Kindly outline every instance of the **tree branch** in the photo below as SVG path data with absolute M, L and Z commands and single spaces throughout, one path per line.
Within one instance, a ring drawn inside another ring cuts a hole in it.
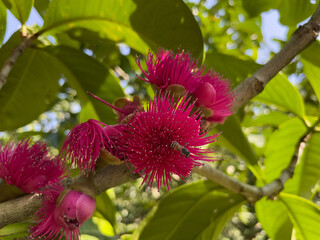
M 320 3 L 315 12 L 308 22 L 297 29 L 293 34 L 291 38 L 277 54 L 268 62 L 257 71 L 250 77 L 241 82 L 234 90 L 235 99 L 234 100 L 233 111 L 235 112 L 242 106 L 253 98 L 261 92 L 262 92 L 266 84 L 281 70 L 296 56 L 312 42 L 318 37 L 320 29 Z
M 242 106 L 262 91 L 267 83 L 285 66 L 298 54 L 312 42 L 318 36 L 320 29 L 320 3 L 314 14 L 308 22 L 296 30 L 287 44 L 283 47 L 281 51 L 277 54 L 265 65 L 250 77 L 246 79 L 234 89 L 235 103 L 232 110 L 235 112 Z M 298 159 L 298 154 L 295 154 L 292 159 L 289 165 L 281 174 L 279 178 L 261 188 L 244 183 L 231 177 L 207 164 L 195 169 L 194 171 L 212 180 L 233 191 L 244 195 L 250 201 L 255 202 L 264 196 L 272 196 L 282 190 L 284 184 L 292 175 Z M 23 221 L 33 215 L 41 205 L 41 196 L 35 194 L 31 194 L 0 204 L 0 228 L 11 223 Z M 108 166 L 98 172 L 94 178 L 94 187 L 97 194 L 108 189 L 137 178 L 137 176 L 132 174 L 125 164 L 120 166 Z M 0 90 L 4 84 L 14 63 L 28 45 L 31 39 L 25 39 L 13 52 L 0 72 Z M 300 148 L 300 145 L 307 141 L 305 135 L 303 139 L 298 142 L 297 152 Z M 79 182 L 83 181 L 83 177 L 75 177 L 71 182 Z
M 26 47 L 29 47 L 27 46 L 31 45 L 32 41 L 35 37 L 35 35 L 26 35 L 28 36 L 24 36 L 22 42 L 13 50 L 11 55 L 5 62 L 0 72 L 0 90 L 2 89 L 6 82 L 9 74 L 15 63 L 21 54 L 22 54 Z
M 287 168 L 282 171 L 280 176 L 276 179 L 262 187 L 258 187 L 244 183 L 234 178 L 230 177 L 226 174 L 214 168 L 207 163 L 199 167 L 194 169 L 194 172 L 206 177 L 211 180 L 218 183 L 228 189 L 234 192 L 239 193 L 245 196 L 250 202 L 254 203 L 263 197 L 267 196 L 271 198 L 277 195 L 282 191 L 287 180 L 293 177 L 294 171 L 299 158 L 306 144 L 315 128 L 320 122 L 320 117 L 307 131 L 299 140 L 296 145 L 295 152 Z
M 41 206 L 42 198 L 40 194 L 30 194 L 25 196 L 12 200 L 2 203 L 0 203 L 0 229 L 5 226 L 9 224 L 24 221 L 34 215 L 34 214 Z M 95 175 L 93 183 L 93 189 L 96 194 L 97 195 L 110 188 L 117 186 L 135 179 L 139 177 L 138 175 L 132 173 L 132 172 L 125 164 L 119 165 L 121 166 L 109 165 L 102 169 Z M 71 184 L 80 183 L 80 184 L 86 181 L 86 178 L 82 176 L 78 176 L 64 181 L 64 185 L 67 186 Z

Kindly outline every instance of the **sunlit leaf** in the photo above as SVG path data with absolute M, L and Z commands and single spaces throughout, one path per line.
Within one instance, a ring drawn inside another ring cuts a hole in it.
M 46 15 L 41 33 L 46 32 L 53 34 L 58 31 L 69 29 L 75 27 L 81 27 L 96 31 L 103 37 L 108 38 L 117 42 L 123 42 L 135 49 L 143 53 L 147 52 L 149 48 L 155 49 L 162 47 L 176 50 L 180 47 L 191 51 L 196 56 L 201 56 L 203 48 L 202 36 L 198 25 L 188 7 L 180 0 L 153 0 L 155 1 L 142 0 L 138 1 L 130 0 L 125 1 L 113 0 L 106 1 L 102 0 L 98 0 L 91 2 L 84 0 L 71 0 L 67 1 L 61 0 L 53 0 L 50 4 L 49 9 Z
M 320 235 L 320 230 L 319 226 L 320 218 L 320 207 L 314 203 L 301 197 L 291 194 L 281 193 L 279 197 L 280 201 L 285 207 L 296 232 L 296 239 L 302 240 L 317 239 Z
M 286 209 L 280 201 L 276 201 L 270 200 L 266 198 L 263 198 L 256 203 L 255 206 L 257 217 L 263 228 L 269 236 L 274 240 L 291 240 L 291 235 L 293 226 L 290 220 Z
M 2 1 L 0 1 L 0 46 L 2 42 L 6 31 L 6 16 L 7 18 L 6 8 Z
M 295 170 L 293 178 L 286 183 L 285 187 L 285 191 L 299 195 L 308 199 L 311 195 L 311 188 L 316 184 L 319 179 L 320 173 L 320 133 L 315 133 L 311 135 L 311 136 L 304 150 L 302 157 L 301 157 Z
M 307 129 L 304 123 L 298 118 L 293 118 L 285 122 L 280 125 L 278 130 L 275 131 L 271 136 L 268 143 L 265 153 L 264 166 L 265 164 L 265 174 L 267 182 L 269 182 L 280 176 L 281 171 L 285 169 L 288 165 L 296 149 L 296 145 L 300 138 L 305 133 Z
M 27 235 L 29 230 L 28 228 L 30 224 L 28 223 L 22 222 L 24 223 L 16 223 L 8 225 L 0 229 L 0 239 L 3 240 L 8 240 L 21 239 Z
M 287 25 L 290 26 L 295 25 L 309 17 L 310 17 L 315 10 L 317 6 L 317 4 L 313 4 L 308 0 L 282 0 L 279 5 L 278 8 L 280 15 L 280 21 L 283 25 Z
M 116 221 L 115 217 L 116 211 L 115 207 L 112 201 L 106 192 L 103 192 L 103 193 L 97 196 L 96 197 L 96 210 L 104 219 L 108 220 L 113 227 L 115 226 Z
M 273 111 L 267 114 L 260 115 L 256 117 L 254 116 L 244 122 L 244 126 L 248 127 L 253 126 L 265 126 L 263 125 L 277 126 L 286 121 L 289 120 L 290 116 L 289 118 L 288 114 L 278 111 Z
M 228 210 L 233 209 L 232 214 L 236 210 L 236 206 L 238 207 L 245 202 L 244 198 L 240 195 L 232 193 L 217 185 L 212 183 L 199 181 L 191 184 L 185 185 L 173 191 L 172 193 L 161 200 L 156 210 L 152 212 L 152 216 L 140 233 L 139 240 L 148 239 L 158 240 L 168 239 L 201 239 L 201 237 L 210 236 L 211 238 L 216 239 L 216 237 L 222 229 L 228 218 L 232 215 Z
M 32 5 L 33 7 L 34 0 L 2 0 L 2 1 L 15 17 L 23 24 L 28 20 L 29 15 L 31 11 Z
M 258 97 L 253 98 L 253 101 L 260 101 L 264 103 L 271 104 L 275 105 L 281 109 L 294 113 L 298 116 L 303 117 L 304 115 L 304 103 L 297 89 L 292 85 L 284 74 L 279 74 L 273 78 L 266 86 L 262 93 L 257 96 Z

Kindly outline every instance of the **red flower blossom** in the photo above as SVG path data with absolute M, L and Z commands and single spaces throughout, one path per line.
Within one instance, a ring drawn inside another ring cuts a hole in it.
M 146 78 L 139 78 L 147 82 L 155 85 L 161 89 L 165 89 L 173 84 L 177 84 L 183 86 L 188 93 L 197 99 L 195 105 L 210 109 L 212 112 L 212 116 L 205 116 L 207 121 L 223 123 L 226 118 L 227 117 L 233 114 L 231 110 L 233 99 L 234 98 L 230 90 L 229 82 L 222 78 L 212 71 L 210 71 L 203 75 L 204 67 L 198 68 L 197 67 L 198 62 L 192 59 L 190 55 L 181 51 L 175 55 L 172 51 L 164 50 L 159 50 L 156 55 L 156 60 L 150 51 L 145 59 L 147 67 L 149 73 L 143 70 L 139 60 L 136 62 Z
M 149 73 L 145 72 L 142 68 L 139 59 L 136 60 L 137 64 L 146 78 L 137 77 L 147 82 L 155 85 L 162 90 L 166 89 L 169 85 L 174 84 L 182 85 L 189 92 L 194 91 L 197 86 L 198 81 L 203 69 L 197 70 L 197 66 L 198 62 L 193 60 L 189 54 L 182 51 L 178 52 L 176 55 L 171 51 L 160 49 L 157 53 L 154 61 L 154 54 L 150 51 L 145 58 L 147 68 Z
M 229 82 L 223 79 L 218 75 L 212 71 L 209 72 L 202 76 L 201 77 L 201 82 L 196 89 L 192 94 L 197 100 L 196 104 L 199 106 L 203 106 L 212 110 L 213 114 L 205 120 L 213 122 L 223 123 L 227 117 L 233 114 L 231 110 L 232 105 L 234 97 L 230 91 Z
M 76 125 L 68 134 L 60 152 L 60 156 L 66 153 L 66 157 L 71 160 L 72 163 L 75 163 L 82 172 L 94 171 L 96 161 L 100 153 L 101 148 L 105 148 L 106 150 L 111 151 L 113 143 L 105 132 L 104 128 L 100 125 L 107 125 L 96 120 L 91 119 L 86 122 Z
M 15 185 L 23 191 L 27 193 L 34 192 L 46 185 L 52 183 L 59 181 L 62 175 L 65 171 L 62 162 L 59 158 L 49 156 L 47 146 L 45 143 L 37 142 L 32 145 L 30 140 L 22 140 L 20 143 L 16 144 L 12 142 L 7 143 L 3 148 L 0 145 L 0 178 L 4 179 L 7 184 Z
M 45 197 L 41 207 L 35 215 L 38 219 L 38 223 L 33 227 L 31 229 L 32 234 L 30 235 L 34 238 L 51 239 L 60 239 L 65 235 L 67 240 L 79 239 L 80 232 L 79 231 L 79 227 L 87 220 L 91 217 L 95 209 L 95 200 L 89 196 L 81 192 L 72 190 L 65 190 L 61 184 L 56 184 L 48 187 L 44 190 L 40 192 Z
M 168 97 L 168 94 L 164 95 L 159 94 L 146 108 L 141 110 L 135 114 L 132 120 L 128 122 L 127 129 L 124 133 L 122 145 L 127 159 L 135 168 L 135 172 L 138 172 L 142 177 L 150 188 L 155 178 L 159 189 L 163 183 L 169 190 L 168 184 L 171 180 L 171 174 L 176 174 L 182 179 L 190 174 L 193 167 L 201 165 L 200 161 L 210 161 L 214 159 L 208 156 L 202 155 L 211 152 L 208 150 L 199 148 L 214 141 L 216 136 L 206 137 L 204 132 L 200 131 L 201 118 L 198 112 L 192 113 L 193 103 L 190 104 L 187 98 L 183 97 L 179 103 L 174 103 L 173 98 Z

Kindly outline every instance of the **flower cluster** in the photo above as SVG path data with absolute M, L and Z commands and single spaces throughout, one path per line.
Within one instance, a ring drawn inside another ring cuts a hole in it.
M 154 100 L 149 102 L 147 107 L 138 111 L 127 125 L 124 133 L 122 146 L 125 150 L 126 159 L 135 167 L 135 171 L 142 175 L 148 186 L 151 187 L 155 178 L 159 189 L 162 183 L 169 189 L 168 183 L 171 181 L 171 174 L 176 174 L 182 179 L 190 174 L 193 167 L 201 165 L 200 161 L 208 161 L 213 159 L 205 154 L 210 152 L 199 147 L 212 143 L 217 136 L 206 137 L 204 132 L 200 130 L 201 117 L 199 112 L 192 112 L 194 104 L 189 102 L 187 98 L 183 97 L 178 103 L 174 102 L 174 98 L 169 96 L 169 94 L 158 94 Z
M 148 73 L 141 68 L 140 60 L 137 58 L 137 64 L 146 78 L 139 78 L 154 85 L 161 90 L 165 90 L 169 88 L 173 85 L 178 85 L 184 88 L 186 92 L 197 100 L 195 104 L 201 109 L 205 110 L 205 117 L 207 121 L 214 122 L 223 123 L 228 116 L 232 115 L 231 109 L 233 100 L 233 96 L 230 91 L 229 82 L 223 79 L 211 70 L 204 74 L 204 67 L 197 68 L 198 63 L 191 58 L 191 56 L 183 51 L 179 52 L 175 55 L 172 51 L 160 49 L 154 58 L 153 52 L 149 52 L 145 59 Z
M 45 185 L 59 181 L 65 170 L 62 162 L 60 158 L 50 156 L 48 152 L 47 146 L 45 143 L 37 142 L 32 145 L 30 140 L 24 140 L 19 143 L 9 142 L 2 148 L 0 145 L 0 178 L 4 179 L 7 184 L 14 185 L 21 189 L 23 192 L 28 193 L 35 192 L 45 186 Z
M 189 54 L 182 51 L 175 54 L 171 51 L 159 50 L 155 57 L 150 51 L 146 58 L 148 72 L 143 70 L 138 59 L 137 63 L 146 78 L 140 78 L 152 84 L 157 91 L 155 98 L 142 107 L 139 97 L 134 97 L 132 102 L 126 98 L 117 99 L 113 105 L 90 93 L 93 97 L 113 108 L 117 116 L 118 124 L 110 126 L 97 120 L 91 119 L 75 126 L 67 135 L 58 157 L 49 157 L 46 144 L 38 142 L 33 144 L 28 140 L 24 140 L 17 144 L 11 142 L 0 148 L 0 178 L 4 179 L 7 184 L 16 186 L 26 193 L 36 192 L 42 194 L 44 199 L 43 204 L 36 214 L 38 220 L 31 230 L 31 238 L 52 239 L 61 239 L 65 236 L 67 240 L 79 239 L 79 228 L 85 221 L 91 217 L 95 209 L 94 196 L 87 185 L 85 191 L 76 190 L 75 185 L 65 190 L 60 181 L 65 170 L 62 160 L 68 160 L 72 165 L 76 165 L 84 176 L 96 171 L 101 165 L 125 163 L 143 178 L 143 182 L 150 188 L 155 181 L 158 188 L 165 186 L 169 191 L 169 184 L 172 179 L 172 173 L 182 179 L 189 176 L 193 168 L 201 165 L 203 161 L 213 161 L 212 151 L 203 147 L 215 141 L 217 136 L 207 136 L 203 123 L 214 122 L 223 123 L 227 117 L 232 114 L 231 110 L 233 99 L 228 82 L 212 71 L 204 73 L 204 67 L 197 68 L 198 62 L 192 59 Z

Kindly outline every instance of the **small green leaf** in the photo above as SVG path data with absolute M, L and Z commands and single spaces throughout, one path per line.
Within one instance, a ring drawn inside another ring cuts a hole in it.
M 108 220 L 113 227 L 115 226 L 116 221 L 115 217 L 116 211 L 115 207 L 112 201 L 108 195 L 107 192 L 103 192 L 103 193 L 97 196 L 96 197 L 96 212 L 98 212 L 104 219 Z
M 8 225 L 7 226 L 0 229 L 0 239 L 3 240 L 8 240 L 21 239 L 27 235 L 29 230 L 28 228 L 30 224 L 25 222 L 21 223 L 16 223 Z
M 312 63 L 305 60 L 302 60 L 303 66 L 303 71 L 304 73 L 308 79 L 317 96 L 319 102 L 320 96 L 320 83 L 319 79 L 320 73 L 320 65 L 318 62 L 318 66 L 313 64 Z
M 42 18 L 44 18 L 46 14 L 50 1 L 51 0 L 37 0 L 34 2 L 34 6 L 37 11 Z
M 258 97 L 253 98 L 253 101 L 260 101 L 264 103 L 271 104 L 275 105 L 281 109 L 291 112 L 302 118 L 304 117 L 304 104 L 302 98 L 299 93 L 297 89 L 291 84 L 285 75 L 281 74 L 278 74 L 268 83 L 262 93 L 257 96 Z
M 266 198 L 263 198 L 256 203 L 255 206 L 257 217 L 263 228 L 267 232 L 268 236 L 275 240 L 291 240 L 291 235 L 293 226 L 290 220 L 286 209 L 281 202 L 277 201 L 270 200 Z
M 273 126 L 278 126 L 282 123 L 288 120 L 289 120 L 290 117 L 286 114 L 282 112 L 278 111 L 273 111 L 267 114 L 261 115 L 260 115 L 254 118 L 255 117 L 250 117 L 244 122 L 244 126 L 246 127 L 255 126 L 262 126 L 266 125 Z
M 303 197 L 308 198 L 311 196 L 311 191 L 312 187 L 316 184 L 319 179 L 320 173 L 320 133 L 315 133 L 311 135 L 305 148 L 302 156 L 299 160 L 298 164 L 295 170 L 293 178 L 286 183 L 285 187 L 285 191 L 291 193 L 296 194 Z
M 56 69 L 57 64 L 56 59 L 52 57 L 47 53 L 43 51 L 35 49 L 26 49 L 16 62 L 13 67 L 7 79 L 7 82 L 0 92 L 0 131 L 7 130 L 12 130 L 22 126 L 37 118 L 41 113 L 47 110 L 47 109 L 56 98 L 56 95 L 59 89 L 58 79 L 61 77 L 57 68 Z
M 232 193 L 213 183 L 200 181 L 185 185 L 176 189 L 169 195 L 162 199 L 156 209 L 152 214 L 147 223 L 140 233 L 139 240 L 148 239 L 157 240 L 182 239 L 186 240 L 191 239 L 201 239 L 202 236 L 217 236 L 222 229 L 227 220 L 227 216 L 231 215 L 230 209 L 233 209 L 232 213 L 238 209 L 234 209 L 245 203 L 245 201 L 241 195 Z M 212 231 L 216 229 L 216 233 Z
M 129 46 L 143 53 L 147 52 L 149 48 L 156 49 L 160 47 L 177 50 L 179 47 L 191 51 L 194 56 L 200 56 L 203 51 L 203 39 L 198 25 L 189 9 L 182 0 L 155 0 L 151 1 L 147 0 L 128 0 L 124 1 L 114 0 L 98 0 L 91 2 L 84 0 L 52 0 L 45 18 L 43 27 L 39 34 L 46 32 L 51 34 L 76 27 L 86 28 L 99 33 L 102 37 L 110 39 L 116 42 L 124 42 Z
M 271 135 L 265 152 L 265 158 L 264 162 L 265 168 L 265 174 L 267 182 L 270 182 L 276 178 L 280 176 L 281 171 L 287 167 L 296 149 L 296 144 L 306 131 L 307 129 L 305 125 L 299 118 L 295 117 L 281 124 L 278 129 Z
M 320 218 L 320 207 L 314 203 L 301 197 L 292 194 L 284 193 L 280 193 L 279 199 L 284 205 L 293 224 L 294 228 L 296 232 L 296 239 L 303 240 L 318 239 L 320 235 L 320 230 L 319 226 Z
M 208 52 L 206 55 L 205 64 L 208 68 L 207 70 L 211 68 L 215 71 L 221 74 L 225 77 L 232 81 L 233 84 L 236 85 L 259 69 L 260 65 L 256 63 L 252 60 L 244 60 L 231 55 L 224 54 L 217 52 Z
M 295 25 L 304 20 L 312 15 L 315 10 L 317 6 L 317 4 L 313 4 L 308 0 L 282 0 L 278 7 L 278 8 L 280 15 L 280 20 L 281 24 L 291 26 Z
M 60 67 L 59 71 L 64 75 L 71 87 L 76 90 L 81 103 L 81 112 L 80 121 L 82 122 L 92 118 L 103 121 L 108 124 L 115 123 L 115 115 L 111 108 L 100 102 L 87 94 L 87 90 L 110 103 L 112 103 L 116 98 L 124 96 L 124 94 L 117 78 L 106 68 L 96 60 L 88 56 L 79 50 L 64 46 L 59 46 L 55 47 L 47 47 L 45 50 L 57 59 L 60 63 Z
M 254 17 L 258 16 L 263 12 L 267 11 L 272 8 L 276 8 L 278 4 L 279 1 L 277 0 L 258 0 L 254 1 L 250 0 L 242 0 L 242 5 L 245 10 L 249 15 L 250 17 Z
M 260 169 L 258 162 L 258 158 L 251 146 L 247 138 L 244 134 L 241 128 L 239 120 L 237 116 L 233 115 L 227 119 L 223 125 L 216 125 L 214 132 L 221 132 L 218 138 L 219 139 L 218 143 L 222 145 L 245 160 L 250 170 L 254 173 L 257 178 L 261 178 Z
M 2 42 L 6 31 L 6 23 L 7 25 L 6 19 L 7 15 L 6 8 L 2 1 L 0 1 L 0 46 Z
M 2 1 L 15 17 L 23 24 L 28 20 L 29 15 L 31 11 L 32 5 L 33 7 L 34 0 L 2 0 Z

